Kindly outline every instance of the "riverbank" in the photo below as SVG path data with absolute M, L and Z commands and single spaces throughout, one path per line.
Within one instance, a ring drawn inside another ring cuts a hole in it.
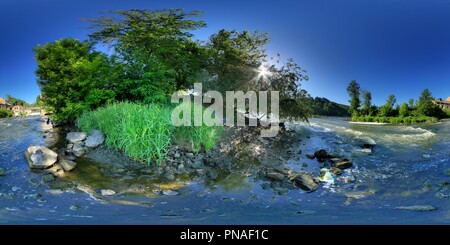
M 439 119 L 435 117 L 421 116 L 415 116 L 399 117 L 395 117 L 373 116 L 361 116 L 357 117 L 355 116 L 350 119 L 354 122 L 361 122 L 365 123 L 369 122 L 380 123 L 401 124 L 415 124 L 413 123 L 437 122 L 440 120 Z

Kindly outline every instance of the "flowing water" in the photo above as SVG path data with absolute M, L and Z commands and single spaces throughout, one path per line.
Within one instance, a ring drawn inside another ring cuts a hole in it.
M 101 168 L 91 159 L 81 159 L 73 173 L 63 181 L 49 184 L 42 182 L 42 173 L 29 170 L 23 153 L 29 145 L 45 145 L 40 118 L 0 119 L 0 166 L 7 176 L 0 176 L 0 223 L 11 224 L 430 224 L 450 222 L 450 178 L 443 170 L 450 168 L 450 120 L 434 124 L 421 124 L 408 126 L 376 125 L 353 125 L 340 118 L 328 118 L 312 119 L 309 124 L 301 123 L 288 126 L 297 133 L 297 141 L 291 146 L 302 151 L 300 155 L 288 160 L 287 166 L 296 170 L 303 168 L 318 175 L 321 164 L 305 156 L 323 148 L 331 153 L 352 159 L 354 166 L 335 179 L 335 184 L 322 184 L 316 192 L 308 193 L 294 189 L 280 195 L 267 186 L 267 181 L 256 178 L 247 178 L 245 174 L 233 174 L 221 177 L 214 183 L 185 180 L 165 184 L 149 176 L 133 176 L 125 181 L 153 187 L 149 193 L 137 195 L 127 194 L 103 201 L 69 186 L 71 182 L 90 183 L 101 188 L 114 188 L 114 183 L 124 180 L 103 176 Z M 438 210 L 424 212 L 396 209 L 397 206 L 431 205 Z M 164 189 L 163 184 L 177 190 L 178 195 L 162 195 L 152 191 L 157 188 Z M 105 156 L 105 163 L 119 160 Z M 375 145 L 372 150 L 363 144 Z M 345 178 L 357 179 L 346 183 Z

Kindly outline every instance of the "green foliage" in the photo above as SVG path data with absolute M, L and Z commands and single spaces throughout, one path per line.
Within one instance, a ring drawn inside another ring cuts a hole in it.
M 413 98 L 410 98 L 408 102 L 408 105 L 410 109 L 414 109 L 415 107 L 415 103 L 413 102 L 415 102 Z
M 387 101 L 386 102 L 387 105 L 390 105 L 391 108 L 393 108 L 396 102 L 396 98 L 394 94 L 390 94 L 388 97 Z
M 408 116 L 409 112 L 409 109 L 407 104 L 406 103 L 402 103 L 402 104 L 399 110 L 399 115 L 400 117 L 404 117 Z
M 116 101 L 129 101 L 143 103 L 165 103 L 176 90 L 192 88 L 193 82 L 203 82 L 205 89 L 228 90 L 276 91 L 280 91 L 280 116 L 289 119 L 307 119 L 311 112 L 306 99 L 307 92 L 300 89 L 300 82 L 308 79 L 304 72 L 291 58 L 280 65 L 266 67 L 270 75 L 261 75 L 259 69 L 266 58 L 265 44 L 269 41 L 266 33 L 244 31 L 240 32 L 222 30 L 212 36 L 207 43 L 193 42 L 193 31 L 206 26 L 203 21 L 194 19 L 201 15 L 199 11 L 186 12 L 179 9 L 154 11 L 130 9 L 109 12 L 112 16 L 89 20 L 93 31 L 90 35 L 91 41 L 80 41 L 69 38 L 39 46 L 34 49 L 38 68 L 36 72 L 42 93 L 41 99 L 45 109 L 54 113 L 53 117 L 57 120 L 70 123 L 85 110 L 92 110 L 100 106 Z M 113 48 L 110 56 L 94 51 L 93 46 L 98 43 L 105 44 Z
M 223 29 L 211 36 L 207 45 L 208 51 L 210 58 L 208 62 L 207 71 L 213 79 L 205 81 L 205 88 L 216 90 L 221 92 L 241 90 L 242 91 L 255 90 L 255 85 L 259 82 L 258 75 L 258 69 L 266 58 L 266 51 L 264 47 L 269 41 L 266 33 L 251 32 L 245 31 L 239 32 L 235 30 L 229 31 Z
M 352 116 L 352 121 L 361 122 L 375 122 L 382 123 L 403 124 L 423 123 L 428 122 L 437 122 L 439 119 L 435 117 L 428 117 L 424 116 L 414 117 L 410 116 L 406 117 L 396 117 L 374 116 L 354 116 L 353 118 Z
M 420 97 L 417 102 L 417 110 L 420 115 L 429 116 L 434 116 L 439 113 L 440 108 L 438 108 L 438 106 L 433 103 L 433 98 L 430 91 L 428 89 L 424 89 L 422 92 Z
M 367 115 L 372 115 L 372 109 L 371 111 L 372 105 L 372 96 L 370 92 L 368 91 L 364 91 L 363 94 L 363 103 L 362 114 Z
M 11 111 L 11 110 L 4 108 L 0 108 L 0 118 L 12 117 L 13 115 Z
M 132 159 L 145 162 L 149 164 L 155 162 L 158 164 L 162 163 L 167 155 L 168 147 L 177 140 L 178 144 L 188 143 L 193 146 L 194 151 L 198 151 L 203 149 L 208 150 L 214 147 L 215 143 L 220 137 L 221 128 L 204 126 L 198 127 L 174 127 L 171 122 L 172 107 L 168 106 L 164 106 L 158 104 L 144 105 L 125 102 L 112 104 L 93 111 L 86 111 L 77 119 L 77 126 L 84 131 L 89 132 L 94 129 L 98 129 L 105 133 L 106 137 L 106 144 L 111 148 L 121 150 Z
M 313 114 L 317 115 L 326 116 L 331 116 L 346 117 L 350 116 L 349 110 L 349 106 L 339 104 L 328 100 L 329 99 L 317 97 L 313 98 L 312 97 L 308 97 L 308 102 L 312 108 Z
M 38 77 L 38 83 L 41 89 L 42 94 L 41 99 L 45 109 L 54 113 L 54 118 L 59 121 L 66 122 L 72 121 L 86 109 L 94 109 L 106 103 L 114 100 L 114 92 L 110 85 L 110 81 L 115 79 L 111 67 L 109 59 L 104 55 L 94 51 L 93 52 L 92 43 L 69 38 L 67 39 L 61 39 L 52 43 L 48 43 L 44 45 L 39 45 L 34 50 L 36 59 L 38 66 L 36 73 Z
M 298 120 L 306 120 L 312 111 L 308 103 L 307 92 L 301 89 L 301 82 L 309 79 L 305 70 L 301 69 L 292 59 L 288 59 L 282 66 L 271 65 L 271 66 L 262 67 L 262 63 L 266 60 L 266 54 L 265 45 L 270 41 L 266 33 L 251 32 L 245 31 L 239 32 L 235 30 L 231 31 L 221 30 L 216 34 L 212 35 L 207 45 L 207 51 L 210 56 L 207 63 L 206 72 L 209 78 L 203 80 L 205 88 L 219 91 L 223 93 L 230 91 L 278 91 L 280 98 L 280 115 L 282 118 Z M 261 74 L 261 69 L 267 70 L 268 75 Z M 280 55 L 275 63 L 280 63 Z
M 132 10 L 123 10 L 111 11 L 112 17 L 104 17 L 97 19 L 90 19 L 94 32 L 90 36 L 91 39 L 113 47 L 116 55 L 126 67 L 127 74 L 124 77 L 129 80 L 136 80 L 137 83 L 145 83 L 145 77 L 143 80 L 143 74 L 157 72 L 160 67 L 163 72 L 157 75 L 170 74 L 168 78 L 172 79 L 176 89 L 188 88 L 193 84 L 196 74 L 200 71 L 207 56 L 203 53 L 204 49 L 197 43 L 192 41 L 192 31 L 206 26 L 204 22 L 199 20 L 193 20 L 201 14 L 199 11 L 186 12 L 180 9 L 160 10 L 155 11 L 131 9 Z M 156 63 L 158 67 L 153 67 Z M 150 83 L 154 83 L 152 78 Z M 153 73 L 148 76 L 154 76 Z M 159 85 L 163 87 L 164 83 Z M 167 77 L 162 80 L 166 81 Z M 170 89 L 166 88 L 162 90 Z
M 353 114 L 356 111 L 358 111 L 361 102 L 360 101 L 360 85 L 354 80 L 352 80 L 349 84 L 347 88 L 347 91 L 350 96 L 351 99 L 349 100 L 350 104 L 349 112 Z
M 25 101 L 21 99 L 17 98 L 14 97 L 9 94 L 6 94 L 6 101 L 10 104 L 14 106 L 20 105 L 21 106 L 28 106 L 28 103 Z

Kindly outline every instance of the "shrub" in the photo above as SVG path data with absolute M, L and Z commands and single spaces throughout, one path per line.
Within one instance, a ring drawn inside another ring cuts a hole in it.
M 13 116 L 12 112 L 8 109 L 2 108 L 0 108 L 0 118 L 12 117 Z

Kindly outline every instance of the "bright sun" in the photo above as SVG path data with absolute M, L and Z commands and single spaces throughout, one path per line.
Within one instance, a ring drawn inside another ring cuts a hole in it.
M 270 75 L 271 73 L 268 69 L 262 66 L 258 69 L 259 76 L 265 77 Z

